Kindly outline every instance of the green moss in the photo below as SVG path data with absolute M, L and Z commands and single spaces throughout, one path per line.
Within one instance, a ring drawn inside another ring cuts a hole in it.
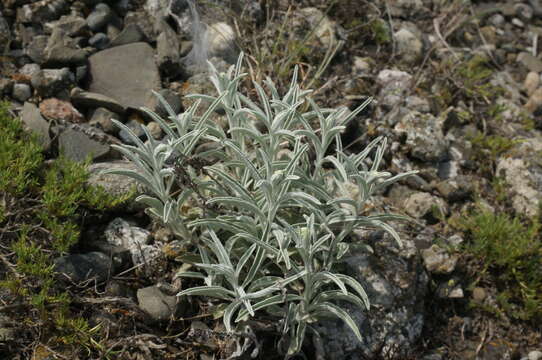
M 13 195 L 22 195 L 30 188 L 37 186 L 37 179 L 36 174 L 43 161 L 42 151 L 35 137 L 24 132 L 20 121 L 12 119 L 8 112 L 8 103 L 0 103 L 0 128 L 2 131 L 2 136 L 0 136 L 0 164 L 0 192 L 6 192 Z
M 9 116 L 7 103 L 0 103 L 0 153 L 0 225 L 10 227 L 2 239 L 3 243 L 10 251 L 3 254 L 16 266 L 14 272 L 0 275 L 0 285 L 11 293 L 11 302 L 27 305 L 31 310 L 22 315 L 21 326 L 29 325 L 35 329 L 39 338 L 29 340 L 46 343 L 50 348 L 63 349 L 69 344 L 79 351 L 82 346 L 97 353 L 102 354 L 99 344 L 93 337 L 96 329 L 90 329 L 86 321 L 71 306 L 71 297 L 56 280 L 53 259 L 65 253 L 78 242 L 81 229 L 81 221 L 86 212 L 113 209 L 134 196 L 133 192 L 121 197 L 113 197 L 100 188 L 87 186 L 88 173 L 86 169 L 88 163 L 74 163 L 62 157 L 46 165 L 38 139 L 23 130 L 20 120 Z
M 387 23 L 382 19 L 378 18 L 371 22 L 370 29 L 374 40 L 376 44 L 381 45 L 385 45 L 391 43 L 391 32 L 389 27 Z
M 466 251 L 480 260 L 482 280 L 488 281 L 496 285 L 498 292 L 497 301 L 501 311 L 516 319 L 538 321 L 542 320 L 542 256 L 542 245 L 540 237 L 540 224 L 536 219 L 525 223 L 516 217 L 511 217 L 505 214 L 495 214 L 487 211 L 479 210 L 462 222 L 461 226 L 470 236 L 470 240 L 465 247 Z

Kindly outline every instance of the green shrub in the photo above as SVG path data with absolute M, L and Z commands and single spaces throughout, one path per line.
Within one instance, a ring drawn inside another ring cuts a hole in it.
M 538 221 L 534 220 L 528 223 L 522 222 L 517 217 L 513 218 L 505 214 L 496 214 L 486 211 L 478 211 L 463 222 L 462 226 L 470 235 L 470 241 L 465 250 L 480 260 L 482 275 L 490 277 L 497 286 L 498 294 L 497 300 L 502 311 L 515 318 L 526 320 L 540 321 L 542 317 L 542 245 L 540 239 L 540 225 Z
M 197 254 L 185 257 L 200 271 L 180 271 L 178 276 L 200 279 L 202 285 L 183 290 L 178 296 L 197 295 L 224 300 L 226 305 L 223 318 L 226 329 L 231 332 L 233 324 L 253 316 L 260 310 L 280 318 L 280 330 L 289 342 L 288 354 L 298 353 L 310 324 L 324 317 L 337 317 L 345 321 L 359 339 L 361 334 L 349 314 L 336 304 L 337 300 L 350 302 L 360 307 L 369 308 L 369 301 L 362 286 L 353 278 L 337 272 L 337 263 L 348 250 L 352 231 L 360 227 L 382 228 L 399 241 L 398 234 L 385 222 L 405 218 L 388 214 L 362 215 L 373 193 L 411 173 L 396 175 L 379 171 L 386 145 L 386 139 L 377 138 L 360 154 L 348 154 L 343 151 L 340 135 L 346 124 L 358 114 L 368 102 L 351 112 L 319 108 L 309 96 L 310 91 L 299 89 L 296 68 L 287 94 L 280 96 L 272 80 L 265 81 L 266 89 L 254 82 L 259 105 L 237 90 L 244 75 L 241 71 L 242 54 L 236 66 L 224 74 L 213 73 L 211 79 L 219 96 L 189 95 L 198 101 L 184 113 L 178 116 L 171 110 L 163 98 L 157 95 L 169 112 L 169 122 L 146 110 L 169 137 L 162 143 L 153 139 L 144 127 L 148 141 L 144 143 L 119 121 L 115 123 L 130 134 L 136 146 L 124 145 L 115 147 L 135 164 L 140 171 L 115 170 L 111 171 L 135 178 L 149 190 L 149 194 L 138 197 L 138 201 L 148 205 L 148 213 L 170 227 L 185 244 L 195 246 Z M 212 121 L 210 116 L 217 107 L 224 111 L 228 127 L 227 131 Z M 192 221 L 186 214 L 186 206 L 200 208 L 201 217 Z M 196 152 L 197 145 L 202 142 L 214 142 L 215 148 L 207 152 Z M 196 110 L 202 101 L 210 105 L 201 117 L 195 117 Z M 312 129 L 312 123 L 319 123 L 319 130 Z M 212 163 L 210 155 L 221 160 Z M 309 111 L 302 111 L 308 105 Z

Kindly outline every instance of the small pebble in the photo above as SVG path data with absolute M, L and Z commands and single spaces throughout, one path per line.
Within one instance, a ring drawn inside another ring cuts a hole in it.
M 14 98 L 19 101 L 23 102 L 27 100 L 31 97 L 32 94 L 30 86 L 26 84 L 18 83 L 13 86 L 12 93 L 13 98 Z
M 538 87 L 540 83 L 540 77 L 538 73 L 533 71 L 532 71 L 527 74 L 527 75 L 524 81 L 523 87 L 528 95 L 531 96 Z

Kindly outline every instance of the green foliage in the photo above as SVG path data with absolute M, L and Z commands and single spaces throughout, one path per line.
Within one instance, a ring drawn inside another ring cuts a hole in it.
M 482 174 L 489 177 L 493 177 L 495 172 L 495 163 L 499 157 L 511 149 L 514 145 L 518 144 L 521 140 L 514 140 L 498 135 L 486 135 L 480 132 L 469 139 L 471 141 L 473 148 L 472 154 L 473 160 L 477 162 L 480 166 L 480 170 Z
M 361 334 L 353 319 L 336 302 L 347 301 L 363 308 L 369 308 L 369 301 L 362 286 L 353 278 L 338 272 L 338 264 L 350 245 L 350 235 L 354 229 L 362 227 L 378 228 L 388 232 L 399 242 L 399 237 L 387 221 L 405 219 L 391 214 L 361 215 L 373 193 L 412 173 L 395 175 L 379 171 L 386 145 L 386 139 L 377 138 L 361 153 L 347 154 L 342 148 L 341 131 L 368 103 L 362 105 L 350 113 L 340 110 L 320 108 L 297 83 L 296 68 L 287 93 L 281 96 L 274 83 L 268 79 L 264 87 L 254 82 L 259 105 L 240 92 L 242 54 L 235 67 L 231 67 L 227 73 L 212 73 L 211 80 L 218 93 L 217 97 L 199 94 L 188 95 L 198 101 L 178 117 L 161 96 L 157 96 L 169 113 L 168 122 L 148 109 L 144 109 L 162 128 L 168 136 L 167 141 L 157 142 L 144 127 L 148 141 L 144 143 L 119 121 L 115 123 L 130 135 L 135 145 L 114 146 L 138 167 L 140 171 L 114 170 L 109 171 L 135 178 L 149 190 L 149 194 L 140 196 L 137 200 L 149 206 L 147 212 L 171 228 L 186 245 L 195 244 L 198 254 L 183 259 L 200 271 L 181 270 L 177 276 L 201 279 L 202 285 L 183 290 L 178 296 L 195 295 L 216 298 L 226 302 L 223 318 L 226 329 L 232 331 L 234 324 L 263 312 L 279 317 L 280 330 L 290 344 L 286 352 L 291 355 L 300 351 L 306 331 L 311 324 L 325 317 L 335 317 L 344 321 L 361 340 Z M 209 117 L 219 107 L 224 110 L 228 125 L 228 133 Z M 200 208 L 203 216 L 194 220 L 188 218 L 183 210 L 187 203 Z M 201 142 L 213 142 L 217 147 L 210 153 L 196 153 L 196 145 Z M 198 106 L 204 101 L 210 105 L 201 117 L 195 116 Z M 220 162 L 209 164 L 206 157 L 211 154 L 220 158 Z M 309 155 L 309 149 L 314 151 L 314 160 Z M 315 123 L 319 124 L 318 131 L 311 126 Z
M 99 345 L 92 337 L 96 330 L 89 328 L 85 320 L 73 315 L 70 305 L 71 298 L 56 281 L 52 259 L 68 251 L 79 239 L 81 217 L 85 211 L 100 211 L 114 208 L 131 197 L 134 193 L 118 198 L 108 195 L 103 189 L 86 186 L 87 173 L 85 164 L 74 163 L 61 157 L 49 165 L 45 164 L 42 150 L 36 137 L 24 131 L 20 120 L 8 115 L 8 103 L 0 103 L 0 110 L 0 181 L 0 230 L 4 247 L 12 251 L 3 255 L 15 264 L 15 271 L 0 275 L 0 286 L 8 290 L 14 303 L 28 306 L 29 310 L 21 324 L 29 324 L 39 338 L 33 340 L 46 342 L 51 347 L 70 345 L 77 349 L 81 346 L 96 350 Z
M 0 129 L 2 129 L 2 136 L 0 136 L 0 170 L 0 192 L 6 192 L 13 195 L 18 196 L 24 195 L 27 190 L 37 185 L 37 172 L 41 165 L 43 160 L 42 151 L 35 137 L 24 132 L 20 121 L 13 119 L 8 112 L 8 103 L 0 103 Z
M 540 321 L 542 317 L 542 269 L 540 265 L 542 261 L 542 244 L 540 238 L 540 223 L 536 220 L 526 223 L 520 221 L 517 217 L 512 218 L 504 214 L 495 214 L 487 211 L 479 210 L 465 220 L 462 224 L 463 229 L 469 233 L 471 238 L 465 250 L 480 260 L 482 274 L 492 277 L 493 281 L 497 284 L 499 293 L 497 299 L 502 311 L 515 318 L 525 320 Z

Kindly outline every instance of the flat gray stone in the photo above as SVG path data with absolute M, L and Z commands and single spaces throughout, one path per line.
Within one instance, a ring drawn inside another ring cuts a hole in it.
M 74 88 L 70 94 L 70 98 L 72 103 L 77 106 L 92 108 L 97 108 L 102 107 L 116 113 L 121 114 L 125 114 L 126 108 L 114 99 L 111 98 L 102 94 L 85 91 L 78 88 Z
M 111 147 L 107 144 L 91 138 L 89 135 L 71 128 L 65 128 L 60 134 L 58 139 L 59 141 L 59 146 L 60 150 L 65 156 L 74 161 L 81 162 L 85 161 L 90 154 L 93 160 L 109 153 Z
M 59 257 L 54 260 L 55 267 L 55 271 L 68 276 L 73 281 L 77 283 L 93 278 L 100 282 L 107 279 L 112 271 L 112 263 L 110 257 L 100 252 L 92 252 L 84 254 L 75 254 Z
M 147 288 L 138 289 L 137 296 L 139 307 L 151 316 L 152 320 L 157 321 L 164 321 L 169 320 L 170 317 L 175 315 L 178 311 L 178 304 L 177 297 L 164 294 L 157 286 L 145 287 Z
M 114 99 L 124 106 L 138 109 L 143 106 L 147 106 L 152 99 L 152 95 L 151 90 L 158 90 L 161 84 L 158 69 L 154 60 L 154 51 L 147 43 L 139 42 L 115 47 L 98 52 L 89 57 L 91 83 L 89 87 L 89 91 L 105 95 Z
M 542 61 L 531 54 L 526 52 L 521 52 L 517 57 L 517 61 L 522 64 L 528 69 L 531 71 L 537 72 L 538 73 L 542 72 Z
M 40 143 L 44 149 L 48 149 L 51 143 L 51 139 L 49 133 L 49 128 L 50 124 L 42 117 L 39 108 L 35 105 L 25 101 L 21 115 L 21 118 L 25 126 L 31 131 L 37 134 Z

